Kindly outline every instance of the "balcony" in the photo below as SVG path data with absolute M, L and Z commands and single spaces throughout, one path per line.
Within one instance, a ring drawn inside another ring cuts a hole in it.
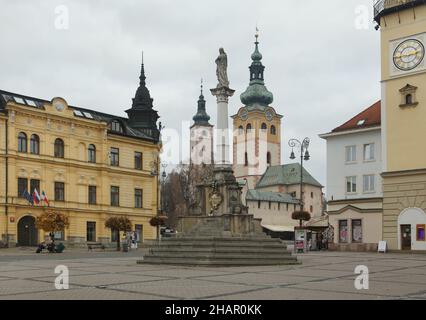
M 378 24 L 379 22 L 380 24 L 380 18 L 385 15 L 400 10 L 408 8 L 417 6 L 422 4 L 426 4 L 426 0 L 375 0 L 374 5 L 374 18 Z

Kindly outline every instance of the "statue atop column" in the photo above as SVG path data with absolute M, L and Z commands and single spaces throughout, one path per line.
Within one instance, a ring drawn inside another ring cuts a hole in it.
M 227 74 L 227 55 L 222 47 L 219 50 L 219 55 L 217 59 L 216 60 L 217 68 L 216 72 L 218 80 L 218 83 L 217 88 L 224 87 L 229 88 L 229 82 Z

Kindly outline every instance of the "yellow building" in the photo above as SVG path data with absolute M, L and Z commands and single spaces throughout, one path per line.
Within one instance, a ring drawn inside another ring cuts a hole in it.
M 425 57 L 426 35 L 426 6 L 424 0 L 385 0 L 375 2 L 375 18 L 381 29 L 382 85 L 382 111 L 383 189 L 383 239 L 388 242 L 389 249 L 426 250 L 425 228 L 426 224 L 426 146 L 425 142 L 426 132 L 426 62 Z
M 155 228 L 150 226 L 149 221 L 157 212 L 157 185 L 158 159 L 161 146 L 160 141 L 160 133 L 156 124 L 158 118 L 157 111 L 153 110 L 152 100 L 145 84 L 143 64 L 139 84 L 131 109 L 127 110 L 128 119 L 91 110 L 71 106 L 62 98 L 54 98 L 49 101 L 8 92 L 0 91 L 0 227 L 1 241 L 12 246 L 16 244 L 22 246 L 35 245 L 45 239 L 45 231 L 35 229 L 35 218 L 48 209 L 54 209 L 69 216 L 70 226 L 63 233 L 59 232 L 55 236 L 69 245 L 85 245 L 91 242 L 108 243 L 116 237 L 116 233 L 105 227 L 105 220 L 112 216 L 126 216 L 131 220 L 133 229 L 139 233 L 139 240 L 154 239 L 156 235 Z M 27 192 L 33 195 L 35 188 L 39 195 L 45 194 L 49 204 L 45 201 L 32 205 L 23 195 Z

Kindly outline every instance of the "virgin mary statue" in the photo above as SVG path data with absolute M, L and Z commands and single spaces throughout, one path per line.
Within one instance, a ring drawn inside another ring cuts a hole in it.
M 217 73 L 218 83 L 217 87 L 229 87 L 229 82 L 227 74 L 227 56 L 223 48 L 220 48 L 219 51 L 220 54 L 216 60 L 217 68 L 216 75 Z

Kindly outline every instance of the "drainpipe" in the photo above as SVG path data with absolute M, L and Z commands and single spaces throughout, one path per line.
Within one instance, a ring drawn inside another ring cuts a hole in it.
M 8 226 L 9 222 L 8 213 L 8 119 L 6 119 L 5 124 L 5 172 L 5 180 L 6 178 L 5 185 L 5 206 L 6 226 L 6 247 L 9 247 L 9 235 Z

